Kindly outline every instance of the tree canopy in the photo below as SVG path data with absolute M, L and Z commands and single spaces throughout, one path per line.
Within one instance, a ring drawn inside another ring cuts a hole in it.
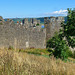
M 50 48 L 54 49 L 54 51 L 52 51 L 54 56 L 57 58 L 61 58 L 62 59 L 69 58 L 67 57 L 72 55 L 70 50 L 69 47 L 73 47 L 74 49 L 75 45 L 75 9 L 73 9 L 73 10 L 68 8 L 67 11 L 68 9 L 67 22 L 66 23 L 62 22 L 61 24 L 62 30 L 61 28 L 58 34 L 57 34 L 52 38 L 47 41 L 47 47 Z M 64 39 L 65 37 L 65 41 Z M 51 51 L 51 50 L 50 49 L 50 51 Z

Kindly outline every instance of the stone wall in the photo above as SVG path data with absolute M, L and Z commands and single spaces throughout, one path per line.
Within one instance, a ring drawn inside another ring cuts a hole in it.
M 64 20 L 63 17 L 50 17 L 50 19 L 47 17 L 44 18 L 44 22 L 45 28 L 41 28 L 41 24 L 40 26 L 36 26 L 36 24 L 40 24 L 40 21 L 35 19 L 31 19 L 30 21 L 30 23 L 26 17 L 22 22 L 19 23 L 18 21 L 16 25 L 12 20 L 9 19 L 5 22 L 2 18 L 1 16 L 0 18 L 1 19 L 0 22 L 1 23 L 3 24 L 0 24 L 0 47 L 7 47 L 11 46 L 15 48 L 25 48 L 23 49 L 28 48 L 46 48 L 46 42 L 49 38 L 53 37 L 55 32 L 57 31 L 58 32 L 60 28 L 60 23 Z
M 32 27 L 26 28 L 25 25 L 15 24 L 14 25 L 13 21 L 8 22 L 10 21 L 8 21 L 6 22 L 2 25 L 0 25 L 0 47 L 4 47 L 9 48 L 7 47 L 11 46 L 15 48 L 25 48 L 23 49 L 28 48 L 33 48 L 31 47 L 36 48 L 46 48 L 46 40 L 45 42 L 46 38 L 46 31 L 45 30 L 47 29 L 43 29 L 39 26 L 35 27 Z
M 44 23 L 46 30 L 46 40 L 48 40 L 48 39 L 53 37 L 56 31 L 57 33 L 61 27 L 61 22 L 65 20 L 64 19 L 63 17 L 50 17 L 50 19 L 47 17 L 44 18 Z

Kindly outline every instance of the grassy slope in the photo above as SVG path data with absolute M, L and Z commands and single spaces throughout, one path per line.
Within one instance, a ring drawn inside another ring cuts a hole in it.
M 48 58 L 41 56 L 37 56 L 29 54 L 23 52 L 19 52 L 6 50 L 0 50 L 0 75 L 75 75 L 75 63 L 69 62 L 64 63 L 64 62 L 59 59 L 57 61 L 54 57 Z

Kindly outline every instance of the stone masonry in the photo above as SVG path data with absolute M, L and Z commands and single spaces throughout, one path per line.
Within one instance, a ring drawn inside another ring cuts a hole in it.
M 47 17 L 44 18 L 44 23 L 46 30 L 46 40 L 48 40 L 48 39 L 53 37 L 56 31 L 57 33 L 61 27 L 61 22 L 65 21 L 64 20 L 64 17 L 50 17 L 50 19 Z
M 62 17 L 50 17 L 50 19 L 47 17 L 44 18 L 44 24 L 45 28 L 42 28 L 40 24 L 40 21 L 32 18 L 32 20 L 31 18 L 29 22 L 27 18 L 26 18 L 21 22 L 19 23 L 18 21 L 16 25 L 13 21 L 13 20 L 8 19 L 6 22 L 4 21 L 2 17 L 0 17 L 0 48 L 2 47 L 9 48 L 7 47 L 11 46 L 15 48 L 20 48 L 18 49 L 23 48 L 23 49 L 28 48 L 46 48 L 46 42 L 49 38 L 53 37 L 54 33 L 54 32 L 59 31 L 60 27 L 60 23 L 65 19 Z M 39 26 L 35 26 L 38 24 L 39 24 Z

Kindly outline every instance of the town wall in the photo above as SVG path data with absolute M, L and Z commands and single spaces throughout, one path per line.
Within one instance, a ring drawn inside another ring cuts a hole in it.
M 1 18 L 0 23 L 0 47 L 4 47 L 8 48 L 10 46 L 14 47 L 15 49 L 17 48 L 21 49 L 20 48 L 26 49 L 24 48 L 46 48 L 46 43 L 48 39 L 53 37 L 55 32 L 57 31 L 58 32 L 61 27 L 60 25 L 61 23 L 64 19 L 61 17 L 50 17 L 50 19 L 47 17 L 44 18 L 44 26 L 46 27 L 42 28 L 42 27 L 39 20 L 33 19 L 30 20 L 30 23 L 26 17 L 22 22 L 17 22 L 16 24 L 13 22 L 14 21 L 9 19 L 5 22 L 2 18 L 1 16 L 0 20 Z M 39 24 L 39 26 L 36 25 Z

